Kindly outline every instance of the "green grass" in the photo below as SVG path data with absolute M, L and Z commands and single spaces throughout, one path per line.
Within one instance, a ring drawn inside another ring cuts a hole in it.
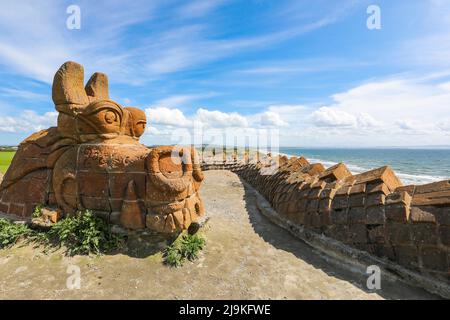
M 15 153 L 14 151 L 0 151 L 0 171 L 1 173 L 5 173 L 9 166 Z

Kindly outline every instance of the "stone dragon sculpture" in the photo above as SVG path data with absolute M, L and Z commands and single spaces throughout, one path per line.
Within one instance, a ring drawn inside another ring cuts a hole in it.
M 58 115 L 57 126 L 34 133 L 21 143 L 0 186 L 0 212 L 26 218 L 31 216 L 35 207 L 39 204 L 58 208 L 65 216 L 88 209 L 109 222 L 127 229 L 149 229 L 160 232 L 171 233 L 187 229 L 191 223 L 204 214 L 204 207 L 198 190 L 203 178 L 197 153 L 194 148 L 167 146 L 148 148 L 138 142 L 146 127 L 146 115 L 141 109 L 123 107 L 109 98 L 108 79 L 104 73 L 94 73 L 85 86 L 83 66 L 74 62 L 65 62 L 55 74 L 52 89 L 52 96 Z

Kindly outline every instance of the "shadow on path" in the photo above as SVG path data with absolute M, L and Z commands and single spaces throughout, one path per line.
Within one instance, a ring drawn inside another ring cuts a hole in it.
M 362 290 L 368 293 L 375 293 L 386 299 L 440 299 L 439 297 L 430 293 L 420 288 L 410 286 L 403 282 L 389 277 L 381 277 L 381 290 L 369 290 L 366 286 L 368 275 L 356 269 L 346 268 L 333 258 L 313 248 L 300 239 L 294 236 L 285 230 L 271 222 L 269 219 L 262 215 L 256 205 L 256 191 L 252 187 L 248 187 L 243 179 L 239 177 L 243 185 L 245 192 L 245 204 L 250 222 L 254 230 L 262 239 L 276 248 L 292 253 L 298 258 L 306 262 L 315 268 L 323 271 L 328 275 L 351 283 Z

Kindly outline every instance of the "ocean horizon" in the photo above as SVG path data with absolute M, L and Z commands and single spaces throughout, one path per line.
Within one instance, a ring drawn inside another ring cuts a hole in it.
M 450 179 L 450 148 L 393 148 L 388 147 L 378 148 L 309 148 L 287 147 L 279 147 L 279 153 L 289 156 L 303 156 L 313 163 L 321 162 L 326 168 L 341 162 L 345 163 L 350 171 L 355 174 L 388 165 L 393 169 L 404 185 L 415 184 L 423 184 Z

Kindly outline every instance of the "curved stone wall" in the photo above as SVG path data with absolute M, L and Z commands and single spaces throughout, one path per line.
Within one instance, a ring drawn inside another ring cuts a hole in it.
M 260 163 L 215 163 L 203 162 L 202 170 L 221 169 L 232 170 L 261 193 L 270 203 L 279 215 L 292 222 L 315 232 L 337 240 L 352 247 L 393 262 L 415 272 L 450 284 L 450 180 L 423 185 L 414 185 L 404 186 L 389 166 L 354 175 L 342 163 L 326 169 L 320 164 L 311 164 L 303 157 L 293 157 L 289 159 L 283 156 L 264 161 L 267 165 Z M 273 163 L 279 164 L 272 170 Z

